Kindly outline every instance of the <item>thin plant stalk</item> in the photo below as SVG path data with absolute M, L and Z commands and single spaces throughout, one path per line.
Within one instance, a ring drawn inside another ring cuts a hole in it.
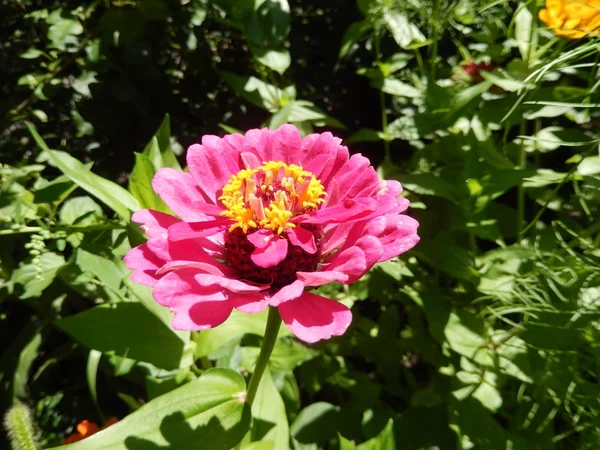
M 438 48 L 438 41 L 440 37 L 440 28 L 441 30 L 440 22 L 441 0 L 436 0 L 433 13 L 433 42 L 431 46 L 430 65 L 430 80 L 433 82 L 436 76 L 436 68 Z
M 255 399 L 262 376 L 267 368 L 268 363 L 276 342 L 282 320 L 276 307 L 269 307 L 268 317 L 262 344 L 255 368 L 250 380 L 246 394 L 246 401 L 251 407 Z M 241 448 L 243 440 L 234 449 L 238 450 Z
M 521 181 L 518 186 L 517 197 L 517 243 L 521 243 L 522 233 L 522 228 L 524 219 L 525 199 L 525 189 L 523 185 L 523 181 Z M 525 170 L 527 166 L 526 152 L 525 147 L 525 139 L 521 137 L 521 141 L 519 151 L 519 157 L 518 166 L 520 170 Z M 525 137 L 526 129 L 526 124 L 524 120 L 521 120 L 520 127 L 520 135 Z
M 385 93 L 381 90 L 379 90 L 380 96 L 381 119 L 382 125 L 382 131 L 385 137 L 384 141 L 385 161 L 391 162 L 391 155 L 389 143 L 387 139 L 388 125 L 388 121 L 386 108 L 386 104 Z M 380 62 L 380 36 L 377 31 L 375 34 L 375 56 L 378 65 Z
M 246 398 L 247 403 L 251 406 L 254 400 L 263 374 L 266 368 L 276 342 L 281 323 L 281 318 L 276 307 L 269 307 L 268 317 L 263 341 L 256 365 L 248 386 Z

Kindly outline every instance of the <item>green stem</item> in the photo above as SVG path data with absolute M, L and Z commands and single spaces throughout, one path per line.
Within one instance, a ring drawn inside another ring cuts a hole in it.
M 424 63 L 423 59 L 421 55 L 420 50 L 419 48 L 415 48 L 414 51 L 417 61 L 419 69 L 424 78 L 425 77 L 427 76 L 427 72 Z
M 263 374 L 266 368 L 276 342 L 281 322 L 281 318 L 276 307 L 269 307 L 269 312 L 263 341 L 256 365 L 248 386 L 246 400 L 251 407 L 255 397 Z
M 517 202 L 517 243 L 521 243 L 522 233 L 522 227 L 524 219 L 525 191 L 522 180 L 518 185 Z M 519 154 L 519 169 L 523 170 L 526 169 L 527 162 L 526 155 L 525 144 L 525 140 L 523 137 L 521 140 Z M 520 135 L 525 136 L 526 129 L 526 125 L 524 120 L 522 119 L 520 126 Z
M 573 165 L 567 173 L 563 178 L 556 186 L 546 202 L 527 226 L 520 231 L 521 235 L 524 235 L 530 228 L 534 226 L 541 217 L 544 212 L 548 207 L 550 203 L 556 194 L 567 180 L 571 179 L 572 174 L 576 171 L 581 161 L 591 154 L 597 147 L 595 143 L 583 154 L 581 159 L 579 163 Z M 583 231 L 581 234 L 582 237 L 588 237 L 596 231 L 596 228 L 600 228 L 600 221 L 596 225 Z
M 50 228 L 23 226 L 16 228 L 6 229 L 0 230 L 0 235 L 24 234 L 31 233 L 36 233 L 44 231 L 53 231 L 51 232 L 64 231 L 68 233 L 68 234 L 78 232 L 86 232 L 107 230 L 120 229 L 126 228 L 125 225 L 119 224 L 109 224 L 102 224 L 82 226 L 57 226 Z
M 380 89 L 380 105 L 381 111 L 382 131 L 385 137 L 384 141 L 385 161 L 387 162 L 391 161 L 391 155 L 389 143 L 387 139 L 388 125 L 388 120 L 387 116 L 386 107 L 385 93 Z M 379 65 L 381 61 L 380 48 L 380 37 L 379 33 L 376 33 L 375 38 L 375 55 L 377 64 Z
M 436 0 L 433 15 L 433 42 L 431 46 L 430 65 L 430 80 L 433 82 L 436 76 L 436 68 L 438 49 L 438 43 L 440 36 L 440 20 L 441 0 Z

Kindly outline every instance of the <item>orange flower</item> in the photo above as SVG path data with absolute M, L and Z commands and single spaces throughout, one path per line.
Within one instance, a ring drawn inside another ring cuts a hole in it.
M 97 424 L 88 420 L 84 420 L 78 424 L 76 428 L 77 432 L 72 434 L 65 438 L 62 442 L 63 445 L 69 444 L 77 442 L 94 434 L 112 425 L 119 420 L 115 417 L 110 417 L 106 422 L 103 427 L 99 428 Z
M 600 0 L 546 0 L 546 8 L 539 11 L 539 18 L 558 35 L 573 39 L 577 39 L 597 35 L 600 31 Z

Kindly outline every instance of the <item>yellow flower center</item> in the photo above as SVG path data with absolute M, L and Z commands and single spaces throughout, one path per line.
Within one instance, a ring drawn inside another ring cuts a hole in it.
M 269 161 L 254 169 L 245 169 L 232 176 L 227 185 L 223 186 L 222 195 L 218 198 L 227 209 L 220 214 L 236 222 L 229 228 L 230 232 L 239 227 L 245 234 L 250 229 L 266 228 L 272 230 L 278 234 L 282 233 L 286 227 L 292 228 L 296 226 L 290 221 L 295 217 L 317 209 L 325 200 L 326 193 L 320 181 L 310 172 L 297 165 L 280 162 Z

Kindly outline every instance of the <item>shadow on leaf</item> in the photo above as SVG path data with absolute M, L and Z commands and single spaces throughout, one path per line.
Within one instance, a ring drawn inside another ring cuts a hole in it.
M 157 442 L 139 437 L 128 437 L 125 441 L 126 448 L 130 450 L 156 450 L 161 449 L 180 450 L 193 449 L 228 450 L 234 447 L 243 437 L 248 429 L 250 419 L 249 410 L 245 410 L 240 421 L 232 427 L 226 430 L 216 417 L 212 417 L 207 423 L 200 425 L 194 429 L 186 420 L 181 412 L 174 413 L 165 417 L 162 421 L 160 427 L 160 432 L 166 444 Z

